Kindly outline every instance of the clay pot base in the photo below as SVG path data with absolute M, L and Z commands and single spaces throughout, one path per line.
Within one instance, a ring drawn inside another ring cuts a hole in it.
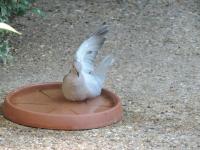
M 97 128 L 109 125 L 118 121 L 122 120 L 122 110 L 120 101 L 118 97 L 111 92 L 107 90 L 103 89 L 101 95 L 95 98 L 80 102 L 72 102 L 65 99 L 61 91 L 61 83 L 47 83 L 43 84 L 32 85 L 20 88 L 15 91 L 10 93 L 6 98 L 3 108 L 3 113 L 6 118 L 16 123 L 27 126 L 41 128 L 53 129 L 72 130 L 76 130 Z

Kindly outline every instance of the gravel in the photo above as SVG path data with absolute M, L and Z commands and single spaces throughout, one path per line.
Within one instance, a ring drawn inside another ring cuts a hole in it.
M 98 56 L 98 61 L 103 58 L 106 54 L 112 53 L 115 57 L 116 61 L 109 74 L 105 87 L 116 93 L 121 99 L 123 105 L 124 117 L 122 121 L 113 125 L 99 129 L 79 131 L 61 131 L 31 128 L 18 125 L 7 120 L 0 114 L 0 149 L 70 149 L 75 150 L 80 149 L 106 149 L 123 149 L 127 150 L 138 149 L 161 149 L 165 150 L 174 149 L 200 149 L 200 46 L 200 0 L 121 0 L 83 1 L 79 0 L 75 1 L 57 0 L 40 0 L 35 4 L 45 12 L 46 16 L 42 17 L 34 15 L 30 12 L 23 16 L 15 18 L 11 25 L 24 34 L 23 35 L 10 37 L 15 49 L 14 58 L 14 62 L 6 66 L 0 66 L 0 73 L 1 82 L 0 91 L 0 102 L 3 102 L 3 98 L 9 91 L 26 84 L 43 82 L 60 81 L 69 68 L 72 56 L 79 45 L 90 33 L 94 31 L 104 22 L 110 26 L 110 31 L 104 46 Z

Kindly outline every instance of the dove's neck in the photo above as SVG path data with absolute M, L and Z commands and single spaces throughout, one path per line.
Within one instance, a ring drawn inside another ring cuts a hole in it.
M 71 73 L 74 77 L 75 76 L 79 77 L 80 75 L 80 73 L 74 66 L 71 70 L 70 75 Z

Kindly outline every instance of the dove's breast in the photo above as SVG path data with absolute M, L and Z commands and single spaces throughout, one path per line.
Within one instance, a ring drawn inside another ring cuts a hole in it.
M 64 97 L 68 99 L 73 101 L 77 101 L 84 100 L 89 97 L 90 93 L 88 90 L 88 89 L 85 85 L 85 84 L 84 80 L 81 80 L 81 78 L 74 78 L 70 76 L 68 76 L 64 78 L 62 85 L 62 91 L 64 95 Z

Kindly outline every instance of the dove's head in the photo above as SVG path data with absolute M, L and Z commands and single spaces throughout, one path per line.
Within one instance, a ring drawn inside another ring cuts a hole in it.
M 74 65 L 73 65 L 70 71 L 70 73 L 79 77 L 79 73 L 77 69 L 76 69 Z
M 75 74 L 79 77 L 81 70 L 81 66 L 79 62 L 77 61 L 75 61 L 73 65 L 71 70 L 73 74 Z

